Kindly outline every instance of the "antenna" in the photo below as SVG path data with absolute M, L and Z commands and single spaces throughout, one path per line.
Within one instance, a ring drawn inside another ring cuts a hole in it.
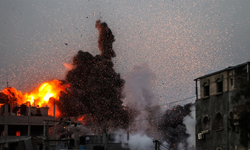
M 7 89 L 8 87 L 8 72 L 6 72 L 7 84 Z

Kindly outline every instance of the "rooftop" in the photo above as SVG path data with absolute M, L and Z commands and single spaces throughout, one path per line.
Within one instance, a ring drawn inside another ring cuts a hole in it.
M 230 66 L 226 68 L 212 73 L 202 76 L 198 77 L 199 78 L 194 79 L 194 81 L 199 80 L 203 78 L 204 78 L 217 74 L 222 72 L 231 70 L 244 66 L 248 64 L 249 66 L 250 64 L 250 63 L 248 60 L 247 62 L 234 66 Z

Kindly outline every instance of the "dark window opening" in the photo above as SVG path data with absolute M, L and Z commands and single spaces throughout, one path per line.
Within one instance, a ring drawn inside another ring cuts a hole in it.
M 27 136 L 28 134 L 28 126 L 26 125 L 9 125 L 8 128 L 8 135 L 11 136 Z
M 204 88 L 204 96 L 209 96 L 209 85 L 205 85 Z
M 9 149 L 11 150 L 15 150 L 18 149 L 18 142 L 11 142 L 7 145 L 9 145 Z
M 37 126 L 35 125 L 33 126 L 32 124 L 31 129 L 31 134 L 30 132 L 31 136 L 42 136 L 43 134 L 43 128 L 45 127 L 41 126 Z
M 232 82 L 234 81 L 232 77 L 230 80 L 231 85 L 232 87 L 234 83 Z
M 0 125 L 0 136 L 4 136 L 4 125 Z
M 221 81 L 217 81 L 217 93 L 223 92 L 223 82 Z
M 208 116 L 206 116 L 203 118 L 202 125 L 202 130 L 209 130 L 210 126 L 210 121 Z
M 213 122 L 213 124 L 212 129 L 215 130 L 222 129 L 223 125 L 223 118 L 221 113 L 217 113 Z
M 42 150 L 43 148 L 43 144 L 41 143 L 40 142 L 37 146 L 37 150 Z

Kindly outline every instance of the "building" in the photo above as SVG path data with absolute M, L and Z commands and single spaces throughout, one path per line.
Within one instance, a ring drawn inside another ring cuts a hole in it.
M 43 146 L 44 123 L 45 120 L 49 120 L 53 121 L 49 124 L 50 127 L 54 125 L 54 124 L 53 120 L 56 119 L 52 116 L 48 116 L 48 107 L 33 107 L 29 105 L 24 104 L 20 106 L 21 107 L 11 105 L 11 104 L 6 103 L 1 105 L 0 112 L 0 150 L 2 150 L 7 148 L 11 150 L 42 150 Z
M 250 61 L 236 66 L 229 67 L 219 71 L 199 77 L 194 80 L 196 83 L 196 100 L 195 104 L 196 110 L 196 122 L 197 120 L 196 129 L 196 150 L 241 150 L 250 149 L 249 136 L 250 130 L 249 126 L 250 118 L 250 109 L 249 105 L 250 101 L 250 96 L 249 71 Z

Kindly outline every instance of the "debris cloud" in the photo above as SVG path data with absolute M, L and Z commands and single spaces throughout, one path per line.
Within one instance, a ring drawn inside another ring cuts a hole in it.
M 125 128 L 127 127 L 129 122 L 128 117 L 128 112 L 126 108 L 122 105 L 122 91 L 125 81 L 121 79 L 120 74 L 115 72 L 113 63 L 111 58 L 116 56 L 114 51 L 112 47 L 112 44 L 115 40 L 111 30 L 108 27 L 106 23 L 97 19 L 95 27 L 99 30 L 98 46 L 101 53 L 100 55 L 92 56 L 89 52 L 85 52 L 80 50 L 77 54 L 73 59 L 71 70 L 69 70 L 66 76 L 66 81 L 71 85 L 67 93 L 63 93 L 60 98 L 61 103 L 59 109 L 63 112 L 64 116 L 70 116 L 74 114 L 81 115 L 86 115 L 89 117 L 93 118 L 92 120 L 99 125 L 104 127 L 116 127 L 121 126 Z M 85 108 L 82 111 L 77 108 Z M 78 101 L 77 105 L 76 103 L 71 101 Z M 70 108 L 64 106 L 71 106 Z

